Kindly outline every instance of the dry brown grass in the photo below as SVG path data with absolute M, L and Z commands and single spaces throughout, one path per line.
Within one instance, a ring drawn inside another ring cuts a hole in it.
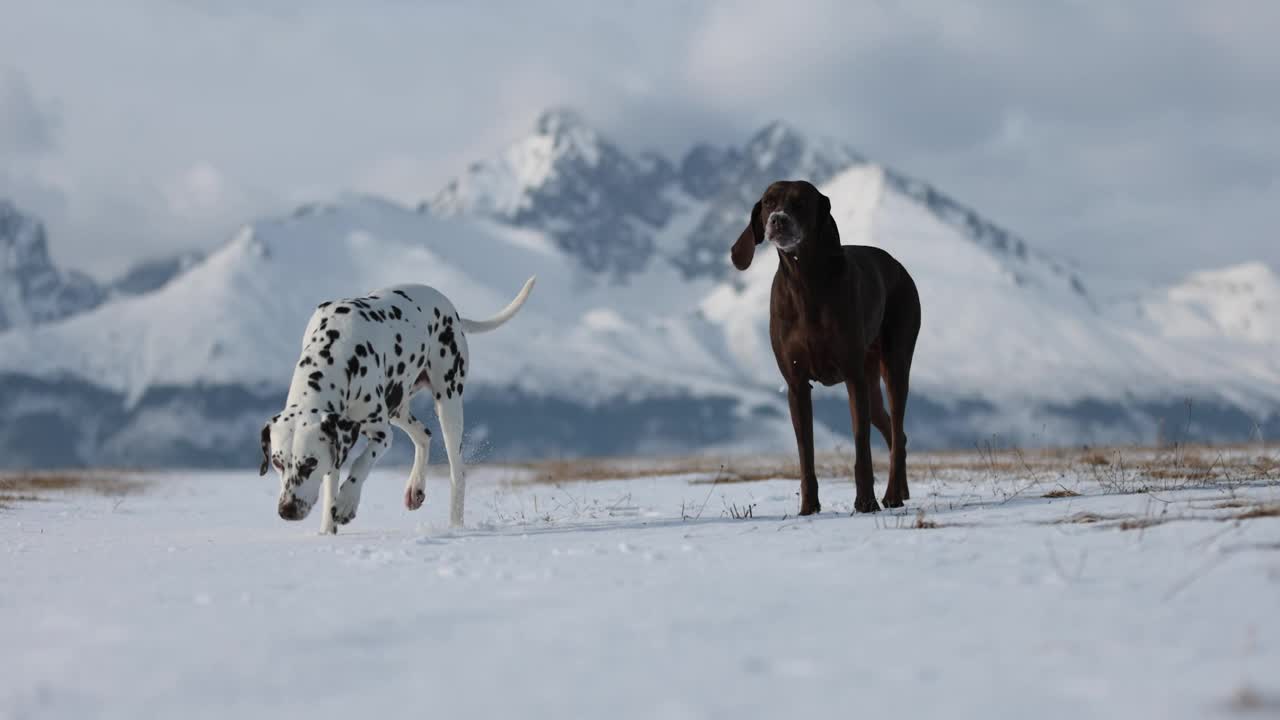
M 1241 519 L 1274 518 L 1280 517 L 1280 503 L 1261 503 L 1234 516 L 1235 519 Z
M 108 497 L 122 497 L 138 492 L 147 484 L 136 475 L 119 472 L 101 471 L 18 471 L 0 473 L 0 507 L 8 507 L 21 502 L 31 502 L 49 499 L 49 494 L 66 493 L 91 493 Z
M 908 472 L 912 478 L 935 477 L 946 474 L 995 479 L 1020 479 L 1048 486 L 1043 498 L 1073 497 L 1078 492 L 1067 489 L 1069 478 L 1092 480 L 1106 492 L 1131 493 L 1228 484 L 1280 482 L 1280 452 L 1256 445 L 1220 446 L 1177 446 L 1170 448 L 1119 447 L 1107 448 L 1022 450 L 1017 448 L 999 449 L 989 445 L 970 451 L 916 452 L 908 456 Z M 791 455 L 709 455 L 684 457 L 553 460 L 519 465 L 527 474 L 518 482 L 550 484 L 688 475 L 691 484 L 742 483 L 799 477 L 798 465 Z M 854 454 L 847 451 L 820 453 L 814 460 L 820 478 L 851 478 Z M 880 448 L 874 454 L 876 475 L 883 479 L 887 471 L 887 452 Z
M 1076 497 L 1080 495 L 1079 493 L 1065 488 L 1060 488 L 1043 494 L 1042 497 L 1050 499 L 1066 498 L 1071 497 Z
M 914 526 L 915 529 L 935 529 L 939 527 L 939 523 L 926 517 L 925 511 L 923 509 L 919 509 L 916 514 Z
M 1122 519 L 1121 517 L 1104 515 L 1088 512 L 1079 512 L 1053 521 L 1053 524 L 1093 524 Z

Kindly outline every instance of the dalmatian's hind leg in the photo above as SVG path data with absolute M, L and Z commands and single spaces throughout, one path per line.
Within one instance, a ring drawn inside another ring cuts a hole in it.
M 450 513 L 450 526 L 457 528 L 463 525 L 466 482 L 465 470 L 461 447 L 464 425 L 464 418 L 462 398 L 460 394 L 452 394 L 436 401 L 436 409 L 442 432 L 449 463 L 451 480 Z

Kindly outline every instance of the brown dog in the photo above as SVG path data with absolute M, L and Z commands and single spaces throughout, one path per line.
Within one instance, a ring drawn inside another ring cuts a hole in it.
M 906 473 L 906 437 L 903 426 L 912 357 L 922 319 L 917 287 L 904 267 L 884 250 L 867 246 L 841 246 L 835 221 L 830 214 L 830 200 L 807 181 L 774 182 L 753 207 L 748 225 L 731 249 L 732 262 L 741 271 L 751 264 L 756 245 L 766 240 L 774 244 L 780 257 L 772 287 L 769 329 L 775 358 L 788 386 L 791 414 L 799 451 L 801 475 L 801 516 L 820 511 L 814 460 L 811 380 L 830 386 L 844 381 L 848 393 L 855 440 L 855 509 L 859 512 L 877 512 L 870 448 L 870 424 L 874 424 L 892 448 L 888 485 L 883 500 L 886 507 L 901 507 L 909 495 Z M 880 389 L 882 377 L 888 390 L 891 412 L 886 411 Z

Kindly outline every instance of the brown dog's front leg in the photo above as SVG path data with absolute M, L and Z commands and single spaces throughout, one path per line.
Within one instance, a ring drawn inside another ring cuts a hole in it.
M 874 479 L 870 445 L 870 419 L 869 388 L 865 377 L 860 372 L 846 382 L 849 399 L 854 435 L 855 455 L 854 476 L 856 493 L 854 506 L 856 511 L 862 513 L 879 511 L 880 507 L 875 497 L 874 488 Z
M 814 465 L 814 450 L 811 387 L 807 381 L 789 382 L 789 397 L 791 416 L 795 432 L 799 456 L 801 476 L 801 493 L 800 515 L 817 514 L 820 510 L 818 487 Z

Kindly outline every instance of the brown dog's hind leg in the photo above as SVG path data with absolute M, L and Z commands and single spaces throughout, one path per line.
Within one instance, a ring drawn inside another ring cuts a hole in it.
M 882 370 L 889 397 L 891 420 L 891 451 L 889 482 L 885 500 L 887 506 L 892 499 L 906 500 L 910 498 L 906 471 L 907 437 L 904 430 L 905 411 L 909 392 L 909 378 L 916 336 L 914 332 L 903 332 L 901 337 L 887 346 L 882 365 Z
M 801 476 L 801 501 L 799 514 L 804 516 L 820 512 L 818 487 L 814 465 L 814 448 L 811 389 L 808 381 L 799 381 L 795 383 L 789 383 L 789 392 L 790 410 L 798 446 Z
M 867 352 L 864 365 L 864 374 L 869 390 L 869 403 L 871 415 L 871 422 L 883 438 L 887 447 L 892 447 L 890 416 L 886 408 L 881 388 L 881 369 L 882 357 L 878 341 Z

